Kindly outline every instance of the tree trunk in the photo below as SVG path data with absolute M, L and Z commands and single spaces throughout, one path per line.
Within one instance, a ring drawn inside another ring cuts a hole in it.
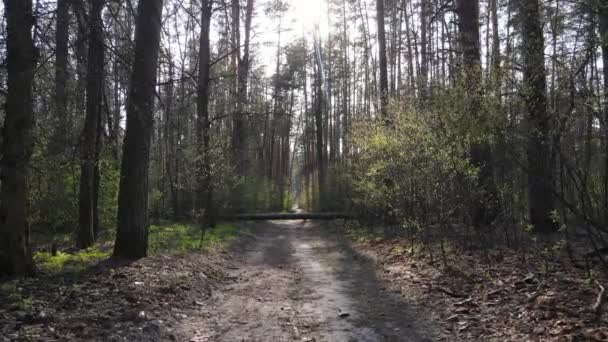
M 604 216 L 605 222 L 608 222 L 608 4 L 600 2 L 599 15 L 600 41 L 602 50 L 603 60 L 604 95 L 604 133 L 603 131 L 605 147 L 604 155 L 605 153 L 604 170 Z
M 49 145 L 49 151 L 51 155 L 64 154 L 68 146 L 68 137 L 70 130 L 70 121 L 68 117 L 68 101 L 66 89 L 68 80 L 68 59 L 69 53 L 68 49 L 69 35 L 69 0 L 57 0 L 56 29 L 55 68 L 55 92 L 54 96 L 55 104 L 55 122 L 53 138 Z
M 379 71 L 380 73 L 379 78 L 380 88 L 379 90 L 381 110 L 381 116 L 383 120 L 387 121 L 389 120 L 387 111 L 388 101 L 388 84 L 387 63 L 385 30 L 384 9 L 384 0 L 376 0 L 377 22 L 377 35 L 379 50 Z
M 32 37 L 32 29 L 33 21 L 31 0 L 4 0 L 7 36 L 6 42 L 7 56 L 6 62 L 8 75 L 4 125 L 2 135 L 2 168 L 0 177 L 0 276 L 24 275 L 33 272 L 34 267 L 29 246 L 29 230 L 27 218 L 27 176 L 33 144 L 31 132 L 33 123 L 33 105 L 32 86 L 36 62 Z
M 467 96 L 467 111 L 472 118 L 473 122 L 477 123 L 476 129 L 484 132 L 489 130 L 487 117 L 486 113 L 480 111 L 482 103 L 482 72 L 480 46 L 479 17 L 479 0 L 457 0 L 457 7 L 461 45 L 463 53 L 464 85 Z M 497 191 L 494 179 L 493 161 L 490 146 L 486 138 L 482 136 L 479 142 L 473 143 L 470 151 L 472 164 L 480 170 L 478 184 L 481 195 L 476 200 L 473 210 L 473 224 L 478 228 L 491 224 L 497 213 Z
M 135 51 L 134 66 L 132 71 L 130 89 L 127 110 L 127 124 L 124 142 L 118 205 L 118 222 L 117 233 L 113 257 L 139 258 L 147 256 L 148 242 L 148 175 L 151 133 L 153 129 L 154 97 L 156 72 L 160 42 L 161 19 L 163 0 L 139 0 L 135 39 Z
M 242 111 L 243 102 L 242 93 L 244 89 L 246 93 L 246 85 L 242 84 L 246 81 L 246 73 L 243 80 L 243 73 L 248 72 L 247 67 L 242 65 L 242 60 L 240 54 L 240 7 L 239 0 L 233 0 L 232 3 L 232 47 L 234 51 L 232 55 L 232 62 L 233 72 L 236 72 L 233 88 L 235 92 L 234 110 L 232 119 L 233 121 L 232 143 L 234 164 L 236 168 L 237 174 L 242 176 L 244 172 L 244 165 L 243 150 L 245 141 L 244 138 L 245 133 L 244 117 Z
M 429 1 L 421 0 L 420 19 L 420 30 L 421 40 L 420 53 L 421 57 L 420 68 L 420 75 L 418 75 L 419 83 L 419 95 L 423 105 L 428 95 L 427 89 L 428 83 L 428 43 L 427 24 L 427 20 Z
M 87 72 L 86 101 L 86 115 L 82 138 L 82 153 L 79 204 L 79 227 L 77 237 L 77 248 L 89 248 L 95 242 L 95 235 L 97 224 L 97 201 L 96 196 L 98 192 L 96 179 L 100 142 L 100 131 L 104 71 L 104 49 L 102 11 L 104 6 L 104 0 L 93 0 L 88 18 L 89 26 L 89 44 Z
M 544 39 L 540 19 L 540 5 L 538 0 L 519 1 L 522 30 L 523 81 L 524 87 L 522 94 L 527 111 L 529 128 L 527 152 L 528 162 L 528 179 L 529 213 L 531 223 L 538 232 L 553 232 L 556 228 L 551 216 L 554 209 L 554 198 L 552 192 L 553 174 L 551 164 L 551 119 L 547 109 L 546 80 L 546 73 L 544 61 Z
M 214 214 L 212 202 L 213 198 L 213 186 L 211 177 L 210 158 L 210 125 L 208 104 L 209 100 L 210 56 L 210 25 L 212 13 L 212 4 L 210 0 L 202 0 L 201 25 L 199 59 L 199 80 L 197 94 L 197 119 L 196 123 L 197 133 L 197 148 L 198 152 L 197 165 L 197 173 L 199 176 L 197 180 L 197 206 L 199 221 L 203 230 L 207 227 L 214 224 Z
M 502 82 L 501 59 L 501 54 L 500 39 L 499 28 L 498 5 L 498 0 L 490 0 L 492 20 L 492 55 L 491 59 L 492 71 L 491 69 L 492 77 L 492 81 L 494 85 L 495 96 L 497 96 L 498 100 L 501 101 L 501 86 Z
M 320 44 L 318 35 L 318 31 L 315 31 L 314 42 L 314 50 L 315 62 L 317 66 L 316 75 L 316 97 L 315 120 L 316 146 L 318 177 L 319 209 L 324 211 L 325 207 L 325 181 L 325 151 L 323 135 L 323 119 L 324 103 L 322 86 L 323 88 L 323 70 L 321 57 Z

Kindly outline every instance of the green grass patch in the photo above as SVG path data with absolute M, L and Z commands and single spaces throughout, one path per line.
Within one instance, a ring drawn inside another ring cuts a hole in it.
M 152 225 L 149 231 L 149 251 L 150 255 L 161 254 L 175 254 L 221 246 L 240 235 L 246 232 L 233 224 L 221 224 L 207 231 L 203 240 L 201 242 L 201 230 L 196 224 L 171 223 Z M 38 268 L 45 272 L 56 273 L 79 273 L 99 262 L 110 257 L 111 251 L 108 247 L 111 242 L 104 239 L 97 246 L 74 253 L 57 252 L 55 256 L 48 252 L 39 251 L 34 254 L 34 260 Z
M 83 271 L 94 264 L 109 257 L 111 252 L 99 249 L 99 247 L 92 247 L 72 254 L 68 253 L 58 252 L 55 256 L 48 252 L 38 252 L 34 254 L 34 260 L 37 266 L 43 270 L 50 272 L 61 272 L 65 271 L 70 272 L 79 272 Z
M 149 248 L 151 254 L 172 253 L 179 253 L 221 246 L 235 238 L 239 235 L 245 232 L 235 225 L 227 224 L 221 224 L 212 229 L 206 231 L 204 238 L 201 242 L 201 233 L 200 226 L 193 224 L 172 223 L 160 225 L 151 225 L 149 235 Z

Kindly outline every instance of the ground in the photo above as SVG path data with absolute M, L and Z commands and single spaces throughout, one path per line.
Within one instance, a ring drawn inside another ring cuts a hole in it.
M 184 328 L 192 335 L 191 341 L 406 341 L 434 341 L 438 336 L 435 326 L 426 318 L 425 311 L 411 303 L 402 295 L 385 289 L 375 273 L 373 265 L 358 257 L 346 242 L 324 224 L 298 221 L 277 221 L 255 224 L 252 229 L 255 236 L 239 253 L 237 266 L 230 270 L 230 278 L 233 282 L 226 286 L 213 297 L 208 308 L 201 309 L 205 314 L 190 317 Z
M 102 262 L 88 269 L 70 273 L 42 273 L 34 278 L 4 282 L 0 292 L 0 341 L 413 341 L 608 341 L 608 315 L 603 311 L 597 312 L 591 308 L 597 297 L 597 285 L 576 270 L 561 264 L 551 264 L 551 274 L 535 267 L 529 256 L 523 265 L 514 252 L 504 251 L 489 256 L 496 259 L 489 268 L 478 254 L 468 252 L 450 255 L 450 264 L 432 263 L 423 255 L 411 255 L 405 241 L 348 235 L 342 221 L 313 221 L 291 220 L 240 224 L 243 235 L 223 247 L 174 255 L 162 254 L 124 265 Z

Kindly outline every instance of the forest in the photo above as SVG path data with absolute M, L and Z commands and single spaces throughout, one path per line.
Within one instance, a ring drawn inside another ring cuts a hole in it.
M 0 333 L 8 340 L 224 341 L 277 339 L 311 341 L 549 340 L 562 341 L 607 341 L 608 231 L 608 2 L 601 0 L 3 0 L 0 30 L 0 201 Z M 305 289 L 328 296 L 337 307 L 307 293 Z M 255 277 L 277 283 L 273 292 Z M 363 302 L 379 298 L 366 315 Z M 277 311 L 248 301 L 265 302 L 265 297 Z M 417 317 L 410 326 L 403 323 L 405 317 Z M 266 316 L 266 326 L 253 324 Z

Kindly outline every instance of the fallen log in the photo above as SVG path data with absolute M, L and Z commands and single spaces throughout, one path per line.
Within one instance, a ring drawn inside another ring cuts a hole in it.
M 354 217 L 350 214 L 347 213 L 333 212 L 309 213 L 303 212 L 298 213 L 265 213 L 243 214 L 239 214 L 231 215 L 224 218 L 230 220 L 302 220 L 326 220 L 349 219 Z

